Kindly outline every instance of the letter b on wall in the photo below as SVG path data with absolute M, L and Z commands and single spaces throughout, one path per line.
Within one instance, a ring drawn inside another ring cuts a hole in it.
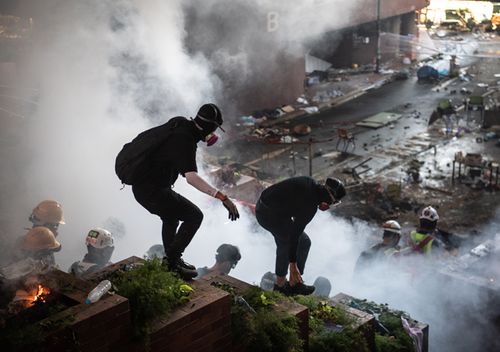
M 279 14 L 276 12 L 268 12 L 267 17 L 267 32 L 273 32 L 277 30 L 279 26 Z

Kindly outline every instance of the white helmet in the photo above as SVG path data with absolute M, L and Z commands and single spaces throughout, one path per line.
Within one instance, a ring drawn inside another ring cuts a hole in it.
M 397 221 L 393 220 L 389 220 L 389 221 L 384 222 L 382 226 L 384 230 L 390 232 L 395 233 L 400 235 L 401 233 L 401 227 L 399 223 Z
M 420 214 L 420 219 L 426 219 L 432 222 L 439 220 L 439 216 L 437 212 L 433 207 L 429 206 L 427 206 L 427 207 L 423 209 L 421 215 Z
M 112 247 L 114 243 L 113 237 L 110 232 L 104 229 L 100 228 L 95 228 L 90 230 L 86 237 L 85 244 L 100 249 L 107 247 Z

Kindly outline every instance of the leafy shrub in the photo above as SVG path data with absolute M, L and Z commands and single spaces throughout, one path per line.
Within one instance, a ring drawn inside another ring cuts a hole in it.
M 376 335 L 376 344 L 377 352 L 413 352 L 414 350 L 413 341 L 403 328 L 400 316 L 401 316 L 402 312 L 388 312 L 390 311 L 380 314 L 379 319 L 380 323 L 389 330 L 391 335 L 389 336 Z
M 242 295 L 237 295 L 232 287 L 224 284 L 222 285 L 213 285 L 220 288 L 232 294 L 233 302 L 231 310 L 232 336 L 233 340 L 246 347 L 247 351 L 258 351 L 265 352 L 270 351 L 285 352 L 302 351 L 303 342 L 298 335 L 298 323 L 296 317 L 286 313 L 277 311 L 274 307 L 281 302 L 289 299 L 278 293 L 263 291 L 254 285 Z
M 309 325 L 310 329 L 309 340 L 309 352 L 325 352 L 329 351 L 342 352 L 369 352 L 367 343 L 361 332 L 353 330 L 351 326 L 354 322 L 341 306 L 333 306 L 330 301 L 313 296 L 295 296 L 294 300 L 305 306 L 309 309 Z
M 309 352 L 329 352 L 333 351 L 338 352 L 369 352 L 369 348 L 365 339 L 361 332 L 352 330 L 352 328 L 348 327 L 344 329 L 336 332 L 324 330 L 321 332 L 313 332 L 310 334 L 309 347 Z
M 387 332 L 383 334 L 377 331 L 375 337 L 376 352 L 413 352 L 414 350 L 413 342 L 411 338 L 404 329 L 401 320 L 401 315 L 411 321 L 411 319 L 406 312 L 389 309 L 388 304 L 379 304 L 365 300 L 352 299 L 351 306 L 374 315 L 378 317 L 377 324 L 380 324 Z
M 160 260 L 156 259 L 144 261 L 144 265 L 136 266 L 133 270 L 127 271 L 119 271 L 113 277 L 113 283 L 116 288 L 118 294 L 128 298 L 131 310 L 132 323 L 135 337 L 144 338 L 150 332 L 151 324 L 155 318 L 164 317 L 168 315 L 174 308 L 189 300 L 188 296 L 193 289 L 174 274 L 165 270 Z

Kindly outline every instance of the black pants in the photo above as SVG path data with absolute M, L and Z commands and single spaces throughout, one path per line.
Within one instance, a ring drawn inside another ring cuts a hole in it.
M 256 217 L 259 224 L 273 235 L 277 247 L 276 250 L 276 255 L 275 272 L 277 276 L 283 277 L 287 275 L 289 262 L 289 235 L 295 226 L 291 218 L 281 215 L 269 208 L 259 201 L 256 206 Z M 308 235 L 304 231 L 299 237 L 297 251 L 297 265 L 301 274 L 303 274 L 309 251 L 311 245 L 311 241 Z
M 170 187 L 160 188 L 149 185 L 132 186 L 132 189 L 135 197 L 138 202 L 151 213 L 159 216 L 162 221 L 162 240 L 166 255 L 172 259 L 179 258 L 191 241 L 202 222 L 203 218 L 203 214 L 197 206 L 179 194 L 173 191 Z M 179 227 L 180 221 L 182 223 Z

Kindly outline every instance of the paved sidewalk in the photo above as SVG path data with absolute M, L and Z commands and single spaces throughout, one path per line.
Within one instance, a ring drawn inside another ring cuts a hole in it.
M 292 105 L 296 110 L 285 114 L 275 119 L 269 119 L 258 126 L 263 127 L 270 127 L 301 117 L 308 115 L 309 113 L 303 109 L 307 107 L 317 107 L 317 113 L 322 112 L 334 107 L 339 106 L 363 95 L 370 90 L 378 88 L 392 81 L 398 71 L 392 70 L 387 70 L 383 73 L 378 74 L 373 72 L 368 73 L 350 74 L 342 75 L 343 79 L 340 81 L 327 81 L 307 88 L 305 97 L 310 105 L 296 104 Z M 340 96 L 329 97 L 329 93 L 337 94 L 341 92 Z

